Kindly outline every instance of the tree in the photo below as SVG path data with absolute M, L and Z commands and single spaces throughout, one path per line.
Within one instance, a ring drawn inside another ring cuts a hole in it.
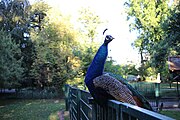
M 37 31 L 37 32 L 41 30 L 43 26 L 43 24 L 42 24 L 44 19 L 46 15 L 46 11 L 47 13 L 50 8 L 49 5 L 45 3 L 45 2 L 41 0 L 37 0 L 32 6 L 31 4 L 30 12 L 30 16 L 29 14 L 30 20 L 30 24 L 31 28 L 32 28 Z
M 31 33 L 31 36 L 36 48 L 36 55 L 37 55 L 34 63 L 33 64 L 34 69 L 32 70 L 32 74 L 36 80 L 37 82 L 41 87 L 42 88 L 50 84 L 54 86 L 60 91 L 62 87 L 67 80 L 72 79 L 78 74 L 79 66 L 80 66 L 79 62 L 79 58 L 74 55 L 75 50 L 76 51 L 78 44 L 76 38 L 76 33 L 73 29 L 69 21 L 71 21 L 69 19 L 63 16 L 55 10 L 53 9 L 49 9 L 46 13 L 45 11 L 46 16 L 44 16 L 44 18 L 41 22 L 41 28 L 37 33 L 37 31 L 33 29 Z M 50 76 L 46 76 L 47 71 L 49 75 Z
M 134 46 L 138 48 L 141 56 L 141 65 L 142 70 L 141 73 L 144 73 L 145 71 L 145 62 L 149 59 L 144 59 L 145 55 L 149 55 L 151 59 L 152 58 L 153 58 L 157 55 L 155 51 L 156 49 L 160 49 L 159 47 L 159 43 L 164 40 L 164 32 L 161 25 L 164 23 L 167 18 L 169 14 L 168 0 L 165 1 L 161 0 L 154 1 L 144 0 L 130 0 L 125 4 L 127 5 L 127 9 L 128 19 L 132 18 L 134 21 L 134 22 L 130 24 L 130 30 L 137 30 L 139 34 L 137 39 L 134 43 Z M 164 64 L 164 63 L 160 61 L 156 61 L 156 63 L 159 63 L 155 66 L 153 66 L 154 61 L 150 63 L 152 67 L 156 67 L 157 72 L 162 72 L 162 67 Z M 164 50 L 162 49 L 161 49 L 162 51 Z
M 110 72 L 114 74 L 118 74 L 123 75 L 124 73 L 124 72 L 121 66 L 119 65 L 115 65 L 114 63 L 115 61 L 111 59 L 113 58 L 111 58 L 107 60 L 105 65 L 104 70 L 106 72 Z
M 8 33 L 2 30 L 0 32 L 0 77 L 1 87 L 10 88 L 15 88 L 19 86 L 19 83 L 18 83 L 21 79 L 23 75 L 23 68 L 21 67 L 22 63 L 21 51 L 19 47 L 11 37 L 12 36 Z
M 179 20 L 180 16 L 179 12 L 180 10 L 178 2 L 174 2 L 174 5 L 172 5 L 170 10 L 170 14 L 167 18 L 162 24 L 161 22 L 161 27 L 164 32 L 163 35 L 163 40 L 159 41 L 159 43 L 154 46 L 156 46 L 153 53 L 153 57 L 152 57 L 151 61 L 153 65 L 154 66 L 158 68 L 158 72 L 159 72 L 163 73 L 161 75 L 166 78 L 169 76 L 168 73 L 168 67 L 167 60 L 169 56 L 175 56 L 180 54 L 179 44 L 180 46 L 179 38 L 180 28 L 178 27 L 180 22 Z
M 23 36 L 23 34 L 22 33 L 25 28 L 26 23 L 28 18 L 27 15 L 28 13 L 27 12 L 29 5 L 29 4 L 28 0 L 1 0 L 0 4 L 1 12 L 0 10 L 1 19 L 0 23 L 1 27 L 2 28 L 6 31 L 7 31 L 11 32 L 12 30 L 12 34 L 13 34 L 17 37 L 22 38 Z M 15 29 L 17 33 L 13 32 L 13 29 Z
M 175 3 L 175 7 L 173 7 L 172 11 L 171 9 L 171 14 L 168 18 L 163 25 L 163 28 L 165 32 L 164 37 L 165 35 L 165 40 L 160 44 L 164 44 L 163 45 L 167 50 L 167 54 L 170 56 L 179 55 L 180 53 L 180 47 L 179 49 L 180 43 L 179 39 L 180 37 L 180 26 L 179 28 L 180 24 L 180 6 L 179 2 L 178 1 L 176 5 Z
M 161 41 L 160 44 L 164 51 L 158 51 L 157 49 L 157 53 L 161 54 L 161 58 L 160 56 L 162 63 L 163 61 L 165 67 L 164 67 L 163 71 L 167 70 L 166 71 L 166 75 L 169 71 L 167 61 L 167 58 L 170 56 L 176 56 L 180 55 L 180 38 L 179 40 L 180 36 L 180 6 L 179 2 L 176 3 L 176 1 L 172 7 L 171 12 L 170 11 L 171 15 L 168 18 L 162 25 L 164 32 L 165 30 L 164 35 L 164 39 L 165 37 L 164 41 Z M 176 73 L 172 74 L 175 76 L 176 76 Z M 158 59 L 156 56 L 156 59 L 154 61 Z M 167 77 L 170 76 L 169 74 Z M 165 58 L 166 58 L 166 59 L 162 59 Z
M 32 63 L 33 63 L 34 57 L 34 46 L 30 38 L 29 29 L 30 31 L 30 22 L 31 22 L 29 18 L 30 9 L 30 5 L 28 0 L 2 0 L 1 3 L 1 9 L 0 13 L 2 17 L 1 16 L 0 26 L 7 32 L 11 34 L 11 36 L 13 39 L 17 44 L 21 50 L 22 62 L 23 62 L 22 65 L 24 69 L 24 73 L 23 74 L 24 76 L 21 82 L 22 83 L 29 80 L 29 75 Z
M 78 20 L 79 20 L 82 25 L 81 32 L 85 33 L 91 41 L 89 42 L 94 42 L 94 40 L 97 34 L 97 31 L 98 25 L 102 23 L 102 21 L 101 21 L 99 16 L 97 15 L 96 14 L 96 13 L 89 8 L 82 8 L 79 12 L 80 16 Z

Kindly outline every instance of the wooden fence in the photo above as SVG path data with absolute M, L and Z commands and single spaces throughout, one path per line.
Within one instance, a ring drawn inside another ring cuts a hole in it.
M 105 107 L 101 107 L 95 103 L 91 96 L 89 92 L 72 87 L 68 85 L 65 86 L 66 106 L 66 110 L 69 110 L 71 120 L 173 120 L 172 118 L 159 114 L 155 112 L 150 111 L 136 106 L 125 103 L 120 102 L 113 100 L 109 100 L 107 106 Z

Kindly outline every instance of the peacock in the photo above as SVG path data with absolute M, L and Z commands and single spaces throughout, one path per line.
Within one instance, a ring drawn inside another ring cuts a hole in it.
M 117 77 L 117 76 L 111 73 L 104 73 L 104 67 L 105 63 L 108 53 L 108 45 L 114 38 L 110 35 L 106 35 L 105 39 L 103 43 L 98 50 L 94 58 L 87 71 L 85 78 L 85 83 L 88 88 L 88 89 L 92 96 L 99 105 L 104 105 L 108 102 L 107 101 L 112 99 L 138 106 L 149 110 L 153 110 L 151 106 L 144 96 L 143 96 L 136 90 L 130 85 L 126 82 L 126 80 L 121 77 Z

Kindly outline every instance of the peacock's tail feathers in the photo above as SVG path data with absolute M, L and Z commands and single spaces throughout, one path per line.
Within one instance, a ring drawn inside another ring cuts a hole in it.
M 151 110 L 153 110 L 150 104 L 146 98 L 138 92 L 139 91 L 134 88 L 129 84 L 128 85 L 128 81 L 121 76 L 116 74 L 110 73 L 104 73 L 107 74 L 118 81 L 120 81 L 120 83 L 124 85 L 125 86 L 127 86 L 123 89 L 126 89 L 127 92 L 127 88 L 129 92 L 130 91 L 132 95 L 138 106 Z
M 105 92 L 106 90 L 108 94 L 112 95 L 115 99 L 120 101 L 123 102 L 129 103 L 135 105 L 137 105 L 135 100 L 134 100 L 132 96 L 133 96 L 132 93 L 126 86 L 116 79 L 108 75 L 104 74 L 100 76 L 95 78 L 94 80 L 93 78 L 93 83 L 96 89 L 97 88 L 99 87 L 105 90 Z

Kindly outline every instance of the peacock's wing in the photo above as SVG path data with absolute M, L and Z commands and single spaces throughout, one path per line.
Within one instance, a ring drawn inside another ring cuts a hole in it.
M 102 75 L 93 79 L 93 83 L 95 87 L 96 88 L 100 88 L 104 90 L 109 94 L 115 98 L 117 100 L 123 102 L 129 103 L 135 105 L 137 105 L 134 99 L 133 98 L 132 92 L 123 84 L 121 82 L 114 78 L 108 75 L 104 74 L 105 75 Z
M 127 80 L 122 77 L 119 75 L 114 74 L 112 73 L 108 73 L 109 75 L 115 78 L 125 85 L 131 92 L 133 94 L 134 98 L 138 99 L 138 100 L 140 104 L 141 105 L 137 105 L 144 108 L 145 108 L 149 110 L 152 110 L 153 112 L 153 109 L 147 99 L 142 95 L 138 92 L 139 91 L 134 88 L 129 84 L 128 84 Z

